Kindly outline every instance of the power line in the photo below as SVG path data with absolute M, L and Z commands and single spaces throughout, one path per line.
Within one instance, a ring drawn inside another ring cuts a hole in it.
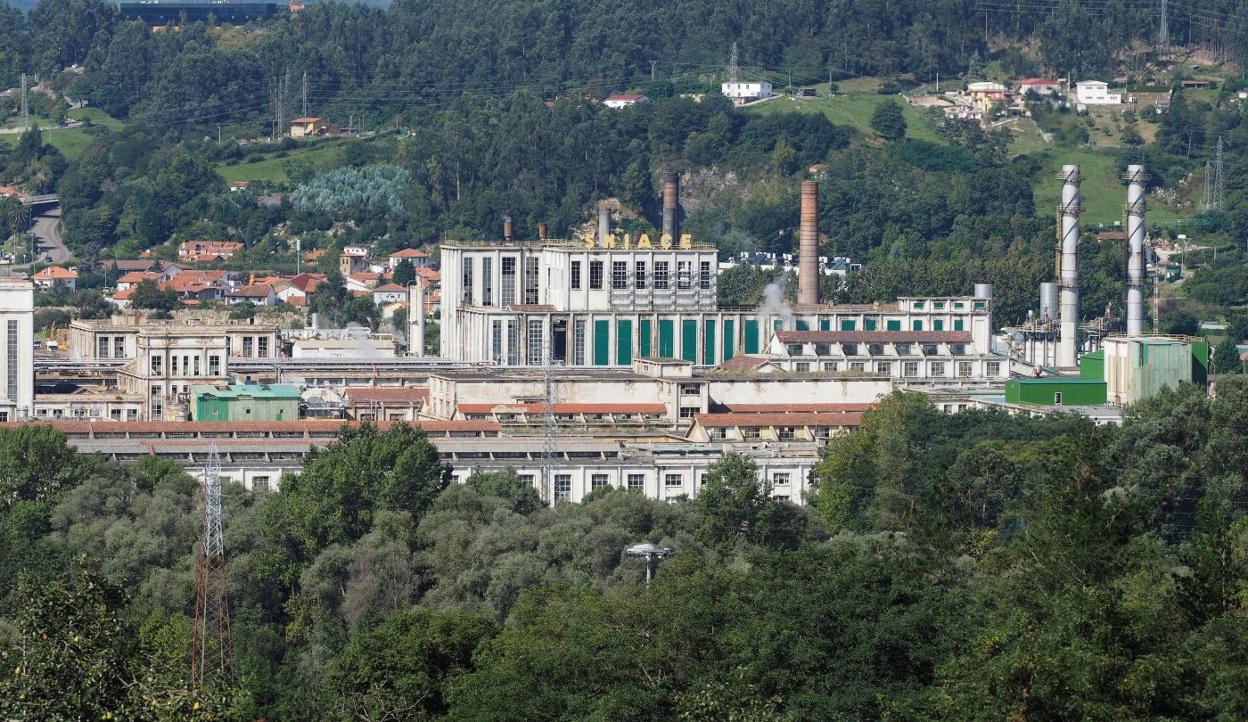
M 1222 137 L 1219 135 L 1215 157 L 1215 186 L 1213 202 L 1216 209 L 1222 209 L 1224 204 L 1225 198 L 1224 166 L 1223 159 L 1223 144 Z

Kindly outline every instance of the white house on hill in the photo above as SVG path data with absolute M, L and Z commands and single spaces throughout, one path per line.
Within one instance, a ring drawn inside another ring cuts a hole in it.
M 1076 90 L 1076 99 L 1078 103 L 1086 105 L 1100 105 L 1121 104 L 1121 94 L 1112 94 L 1108 92 L 1108 84 L 1103 81 L 1088 80 L 1077 83 Z

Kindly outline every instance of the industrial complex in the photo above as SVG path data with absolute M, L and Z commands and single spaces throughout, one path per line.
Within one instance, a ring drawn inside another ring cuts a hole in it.
M 431 435 L 459 481 L 475 471 L 513 468 L 549 502 L 576 501 L 604 485 L 632 489 L 663 500 L 695 496 L 710 465 L 728 450 L 754 458 L 775 496 L 802 503 L 823 446 L 835 435 L 854 432 L 879 399 L 897 390 L 925 393 L 944 412 L 993 407 L 1020 414 L 1079 413 L 1099 423 L 1119 423 L 1122 408 L 1181 383 L 1207 383 L 1209 348 L 1203 340 L 1149 335 L 1144 321 L 1146 169 L 1127 168 L 1125 319 L 1079 318 L 1080 171 L 1076 165 L 1062 169 L 1054 281 L 1037 288 L 1037 309 L 1023 325 L 1002 328 L 994 323 L 993 286 L 980 283 L 958 297 L 901 297 L 886 303 L 847 305 L 821 302 L 817 182 L 802 183 L 796 297 L 788 302 L 779 286 L 759 308 L 726 308 L 718 305 L 719 252 L 681 231 L 680 176 L 662 175 L 662 230 L 654 236 L 617 230 L 610 208 L 601 205 L 594 230 L 579 238 L 516 240 L 508 222 L 497 242 L 443 242 L 436 271 L 426 254 L 410 250 L 398 260 L 420 259 L 420 271 L 407 289 L 384 282 L 399 253 L 371 267 L 368 248 L 350 247 L 341 256 L 347 280 L 383 304 L 407 309 L 406 344 L 359 329 L 326 329 L 292 302 L 287 314 L 243 318 L 197 306 L 160 318 L 124 308 L 111 319 L 72 321 L 64 350 L 32 353 L 33 285 L 23 279 L 0 282 L 0 319 L 5 325 L 0 421 L 52 423 L 80 449 L 127 460 L 155 453 L 200 474 L 215 453 L 222 475 L 253 488 L 277 485 L 312 449 L 333 442 L 343 424 L 415 424 Z M 200 295 L 214 288 L 215 279 L 172 267 L 132 272 Z M 289 301 L 315 291 L 317 279 L 305 275 L 267 283 L 264 295 Z M 438 354 L 424 353 L 430 324 L 438 321 Z M 217 298 L 261 296 L 226 287 Z

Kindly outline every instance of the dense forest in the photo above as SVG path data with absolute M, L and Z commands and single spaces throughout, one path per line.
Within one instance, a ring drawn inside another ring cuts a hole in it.
M 807 507 L 773 501 L 750 460 L 730 454 L 717 464 L 695 500 L 669 504 L 623 490 L 601 489 L 583 504 L 547 507 L 511 473 L 474 474 L 465 485 L 451 484 L 430 442 L 411 428 L 351 430 L 271 493 L 225 488 L 226 542 L 238 680 L 193 690 L 188 686 L 189 612 L 193 596 L 196 484 L 174 465 L 150 458 L 128 467 L 75 453 L 56 432 L 39 427 L 0 430 L 0 711 L 4 718 L 175 720 L 592 719 L 1231 720 L 1248 716 L 1245 596 L 1248 584 L 1248 384 L 1223 379 L 1214 398 L 1184 386 L 1131 409 L 1123 428 L 1096 427 L 1074 415 L 1035 419 L 978 411 L 944 416 L 920 396 L 896 395 L 865 415 L 862 431 L 834 439 L 813 476 L 819 488 Z M 639 561 L 623 556 L 623 547 L 647 539 L 676 548 L 647 588 Z

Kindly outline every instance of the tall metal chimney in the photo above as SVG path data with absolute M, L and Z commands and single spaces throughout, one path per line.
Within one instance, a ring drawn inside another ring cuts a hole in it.
M 1127 215 L 1127 236 L 1128 244 L 1126 292 L 1127 298 L 1126 329 L 1128 336 L 1137 336 L 1145 333 L 1144 308 L 1144 273 L 1145 269 L 1144 254 L 1147 171 L 1140 165 L 1130 165 L 1127 169 L 1128 186 L 1126 211 Z
M 1077 263 L 1077 256 L 1080 227 L 1081 200 L 1080 191 L 1080 169 L 1078 165 L 1064 165 L 1061 174 L 1063 184 L 1059 209 L 1061 241 L 1060 308 L 1061 317 L 1058 356 L 1058 367 L 1071 369 L 1077 366 L 1079 308 L 1079 275 Z
M 598 230 L 597 232 L 598 242 L 601 247 L 605 247 L 608 238 L 610 234 L 610 210 L 604 205 L 599 205 L 598 212 Z
M 801 183 L 801 209 L 799 239 L 798 294 L 798 303 L 802 305 L 817 305 L 819 301 L 818 242 L 818 182 L 806 180 Z
M 425 324 L 424 283 L 422 278 L 418 276 L 408 288 L 410 313 L 408 335 L 408 356 L 425 356 Z
M 510 216 L 505 216 L 503 222 L 503 234 L 505 242 L 511 242 L 513 239 L 513 224 Z
M 663 211 L 662 234 L 668 236 L 674 241 L 678 240 L 679 236 L 679 172 L 664 172 L 662 178 L 662 193 Z
M 548 232 L 548 224 L 544 222 L 540 222 L 538 225 L 538 231 L 539 239 L 544 240 L 547 238 Z

